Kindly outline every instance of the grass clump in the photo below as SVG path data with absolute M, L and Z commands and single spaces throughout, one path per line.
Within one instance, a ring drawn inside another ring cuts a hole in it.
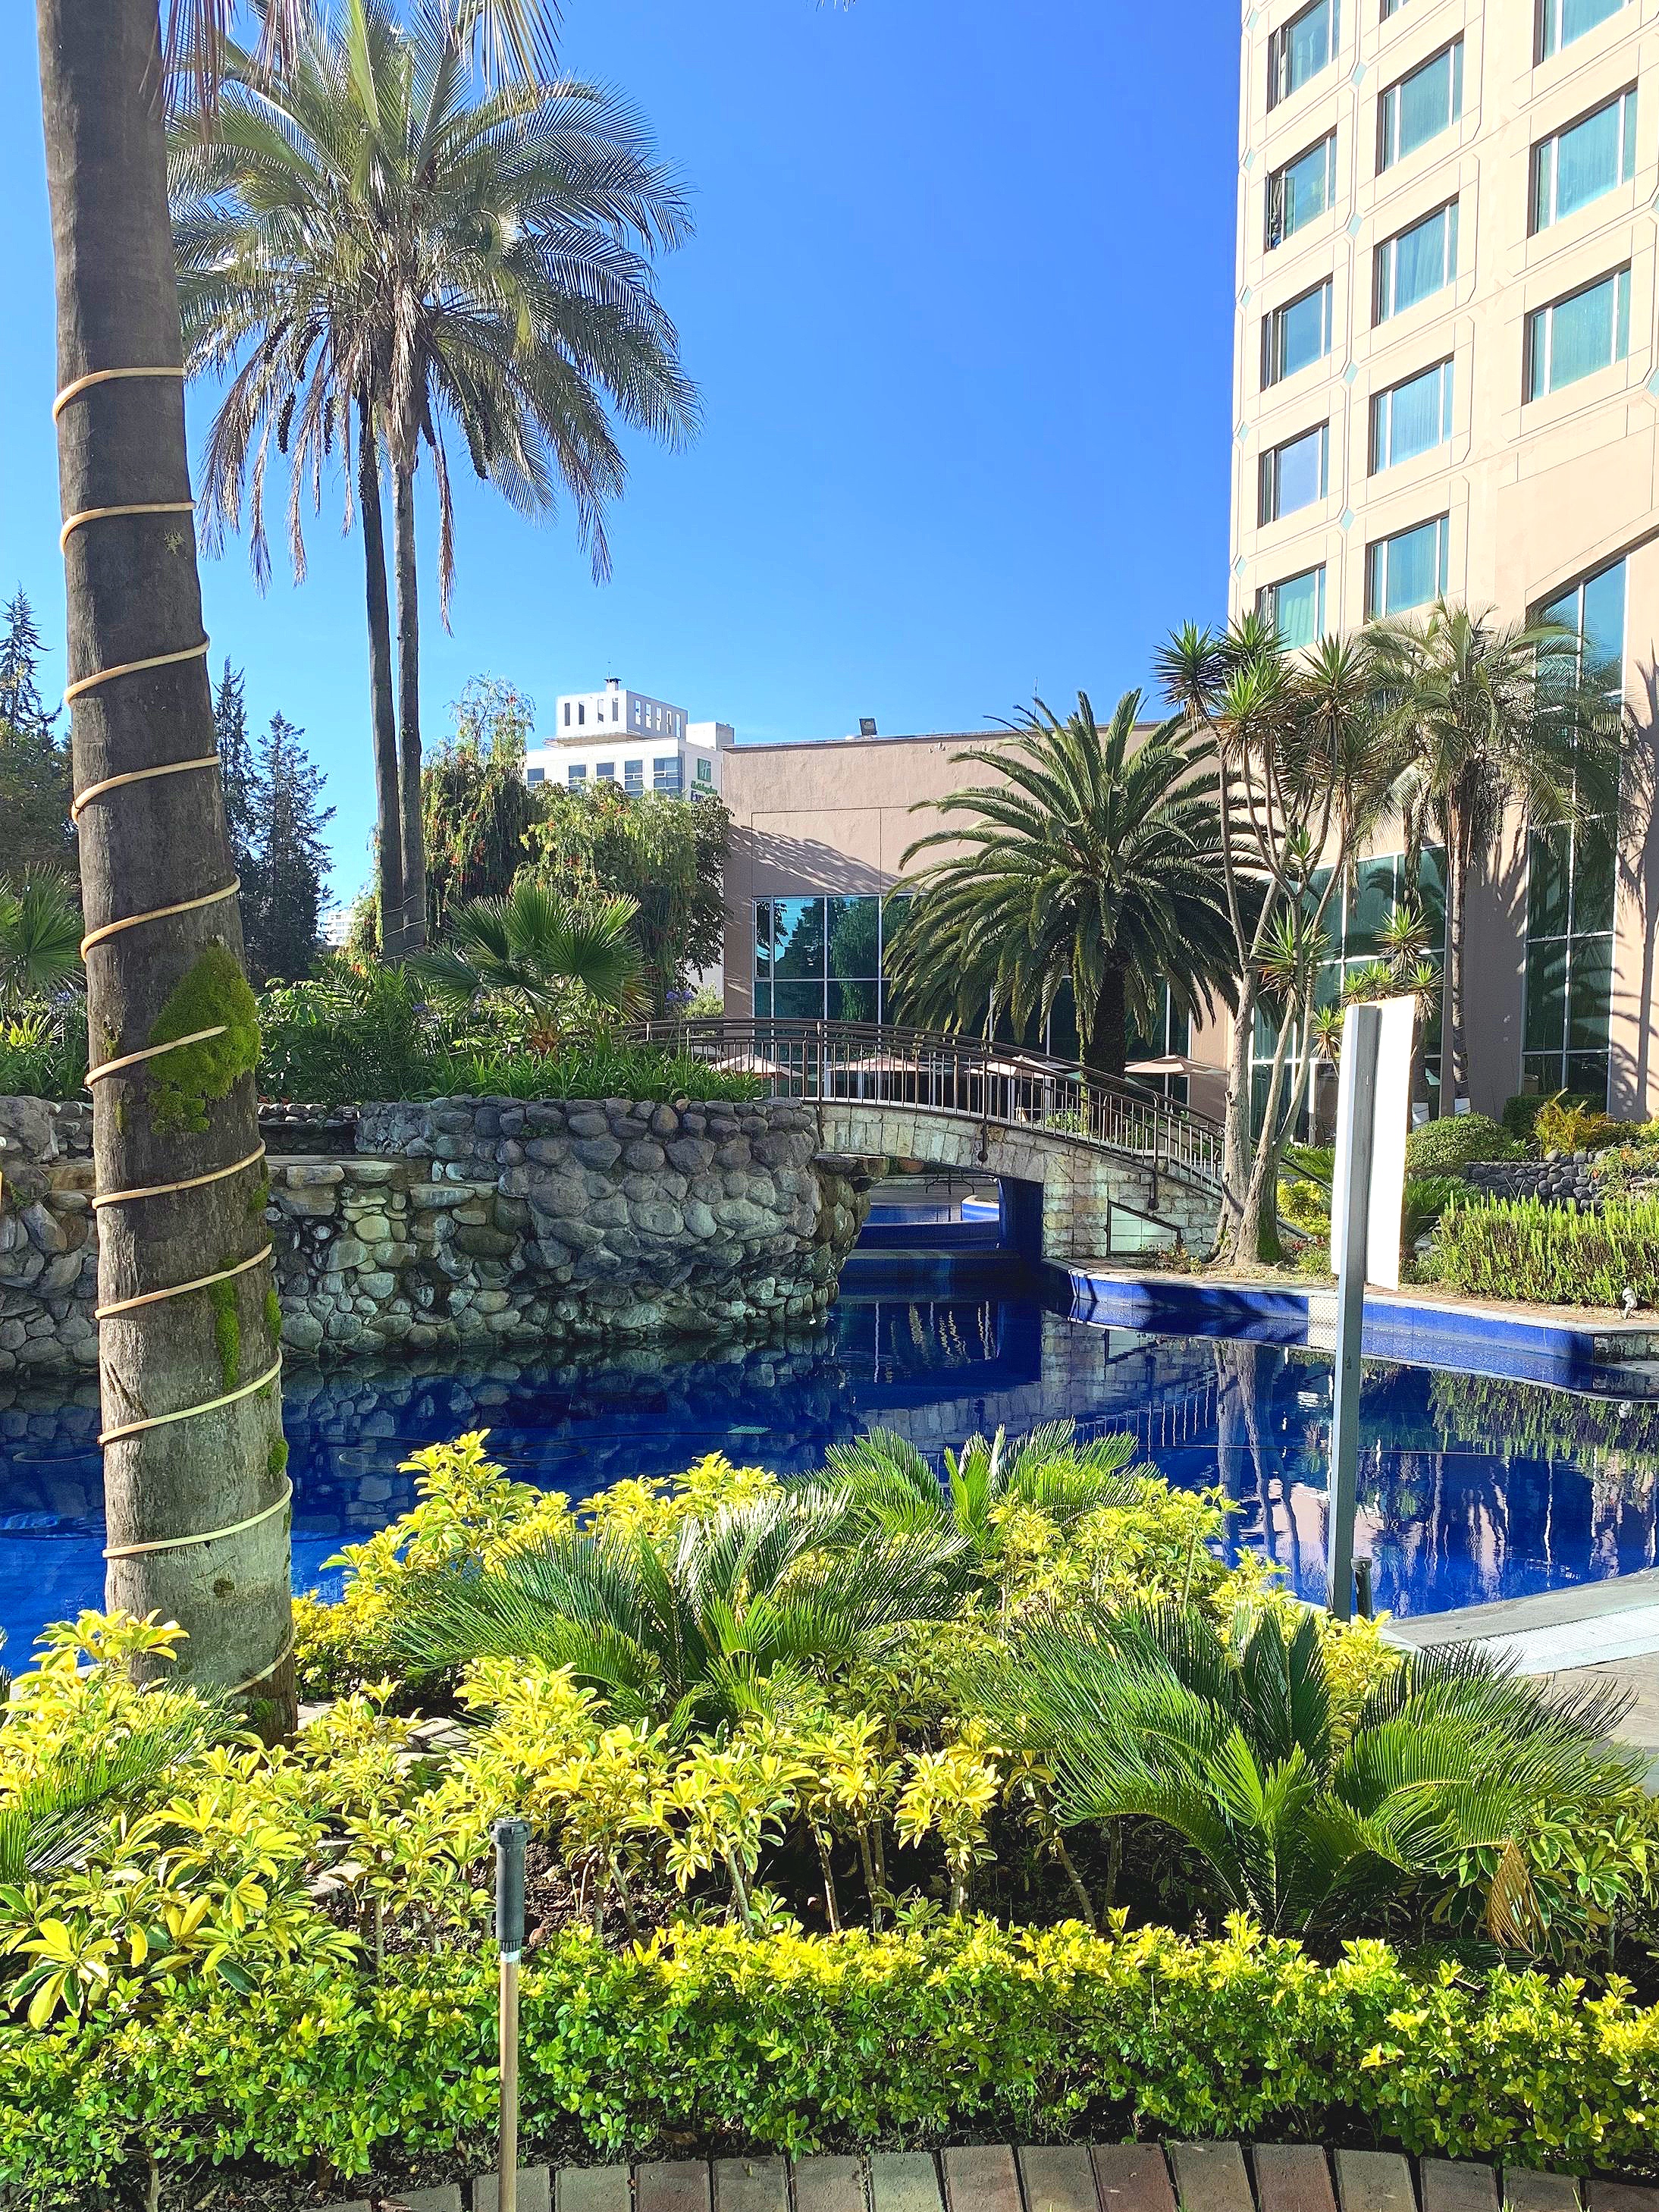
M 1442 1213 L 1436 1237 L 1435 1257 L 1440 1279 L 1462 1291 L 1541 1304 L 1619 1308 L 1628 1288 L 1644 1308 L 1659 1304 L 1659 1197 L 1608 1201 L 1595 1213 L 1545 1203 L 1534 1198 L 1455 1201 Z

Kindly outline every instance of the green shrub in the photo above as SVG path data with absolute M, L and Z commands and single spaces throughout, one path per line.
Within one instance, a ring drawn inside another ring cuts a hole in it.
M 59 1101 L 82 1097 L 88 1063 L 88 1037 L 85 1000 L 77 994 L 58 1006 L 27 1006 L 15 1018 L 0 1021 L 0 1096 L 27 1096 Z
M 1506 1101 L 1500 1117 L 1502 1127 L 1511 1138 L 1522 1144 L 1530 1143 L 1537 1117 L 1546 1102 L 1541 1094 L 1515 1094 Z
M 1408 1252 L 1418 1238 L 1436 1226 L 1448 1206 L 1460 1195 L 1462 1186 L 1459 1178 L 1450 1176 L 1410 1176 L 1405 1182 L 1402 1211 L 1402 1246 Z
M 521 2096 L 526 2145 L 556 2150 L 577 2139 L 611 2156 L 660 2148 L 665 2133 L 807 2151 L 830 2142 L 933 2142 L 952 2136 L 1080 2140 L 1144 2131 L 1196 2138 L 1248 2135 L 1398 2141 L 1414 2152 L 1658 2172 L 1659 2009 L 1638 2008 L 1623 1984 L 1600 1998 L 1533 1972 L 1414 1969 L 1382 1942 L 1354 1943 L 1331 1964 L 1234 1923 L 1221 1939 L 1188 1942 L 1162 1929 L 1010 1932 L 983 1920 L 916 1933 L 749 1941 L 727 1929 L 687 1930 L 616 1954 L 577 1933 L 539 1948 L 523 1968 Z M 465 2144 L 477 2164 L 495 2118 L 495 1973 L 483 1955 L 392 1958 L 380 1981 L 293 1972 L 171 2007 L 122 2031 L 0 2029 L 0 2179 L 40 2191 L 37 2203 L 80 2204 L 140 2151 L 171 2169 L 252 2154 L 291 2172 L 322 2162 L 359 2177 L 391 2148 L 431 2157 Z
M 1585 1102 L 1569 1100 L 1564 1094 L 1545 1101 L 1534 1123 L 1534 1143 L 1541 1152 L 1559 1151 L 1601 1150 L 1620 1142 L 1629 1131 L 1605 1111 Z
M 1411 1133 L 1407 1144 L 1407 1173 L 1409 1177 L 1458 1176 L 1470 1163 L 1516 1158 L 1521 1148 L 1499 1123 L 1488 1115 L 1472 1113 L 1431 1120 Z
M 1435 1248 L 1443 1280 L 1465 1292 L 1540 1303 L 1618 1307 L 1628 1285 L 1641 1305 L 1659 1305 L 1659 1197 L 1609 1202 L 1596 1214 L 1528 1199 L 1454 1203 L 1441 1217 Z

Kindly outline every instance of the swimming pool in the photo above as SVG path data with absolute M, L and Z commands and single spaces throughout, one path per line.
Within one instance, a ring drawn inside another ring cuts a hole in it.
M 975 1429 L 1020 1431 L 1062 1415 L 1091 1434 L 1132 1429 L 1148 1459 L 1182 1486 L 1221 1485 L 1237 1506 L 1227 1544 L 1267 1551 L 1301 1595 L 1323 1596 L 1324 1446 L 1329 1424 L 1330 1358 L 1299 1346 L 1092 1327 L 1026 1299 L 845 1297 L 821 1331 L 764 1347 L 660 1351 L 536 1362 L 388 1364 L 291 1372 L 283 1394 L 294 1485 L 295 1586 L 338 1586 L 320 1563 L 341 1544 L 367 1535 L 413 1503 L 412 1482 L 397 1466 L 416 1444 L 488 1425 L 493 1453 L 521 1478 L 581 1496 L 628 1473 L 672 1473 L 709 1450 L 789 1473 L 817 1468 L 828 1446 L 878 1424 L 901 1431 L 935 1458 Z M 1363 1392 L 1358 1551 L 1372 1558 L 1376 1603 L 1400 1613 L 1423 1614 L 1656 1565 L 1659 1401 L 1592 1395 L 1410 1366 L 1368 1363 Z M 101 1504 L 93 1394 L 15 1393 L 0 1398 L 0 1615 L 15 1667 L 41 1624 L 101 1601 Z

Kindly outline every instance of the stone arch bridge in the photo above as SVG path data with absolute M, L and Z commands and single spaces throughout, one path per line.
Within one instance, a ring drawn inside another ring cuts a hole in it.
M 969 1038 L 904 1029 L 823 1022 L 720 1021 L 647 1024 L 646 1037 L 734 1073 L 754 1073 L 775 1092 L 816 1106 L 825 1152 L 902 1163 L 907 1168 L 998 1178 L 1031 1255 L 1066 1263 L 1182 1244 L 1202 1251 L 1214 1242 L 1221 1189 L 1222 1133 L 1218 1124 L 1156 1094 L 1067 1063 Z

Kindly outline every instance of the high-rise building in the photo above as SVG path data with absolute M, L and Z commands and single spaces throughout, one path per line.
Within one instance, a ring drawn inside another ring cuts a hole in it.
M 580 788 L 610 780 L 631 793 L 654 791 L 678 795 L 715 794 L 722 787 L 722 756 L 735 742 L 732 726 L 720 722 L 691 722 L 684 708 L 625 687 L 612 676 L 599 690 L 560 696 L 556 702 L 554 738 L 526 749 L 525 775 L 532 786 L 551 782 Z
M 1439 593 L 1511 621 L 1548 613 L 1577 627 L 1598 664 L 1617 669 L 1632 722 L 1625 821 L 1552 836 L 1530 831 L 1516 809 L 1469 917 L 1474 1104 L 1490 1110 L 1520 1086 L 1604 1095 L 1623 1115 L 1659 1111 L 1651 793 L 1643 789 L 1659 686 L 1652 642 L 1659 632 L 1659 362 L 1656 359 L 1656 195 L 1659 189 L 1659 0 L 1248 0 L 1243 12 L 1231 518 L 1231 611 L 1262 608 L 1293 643 L 1425 606 Z

